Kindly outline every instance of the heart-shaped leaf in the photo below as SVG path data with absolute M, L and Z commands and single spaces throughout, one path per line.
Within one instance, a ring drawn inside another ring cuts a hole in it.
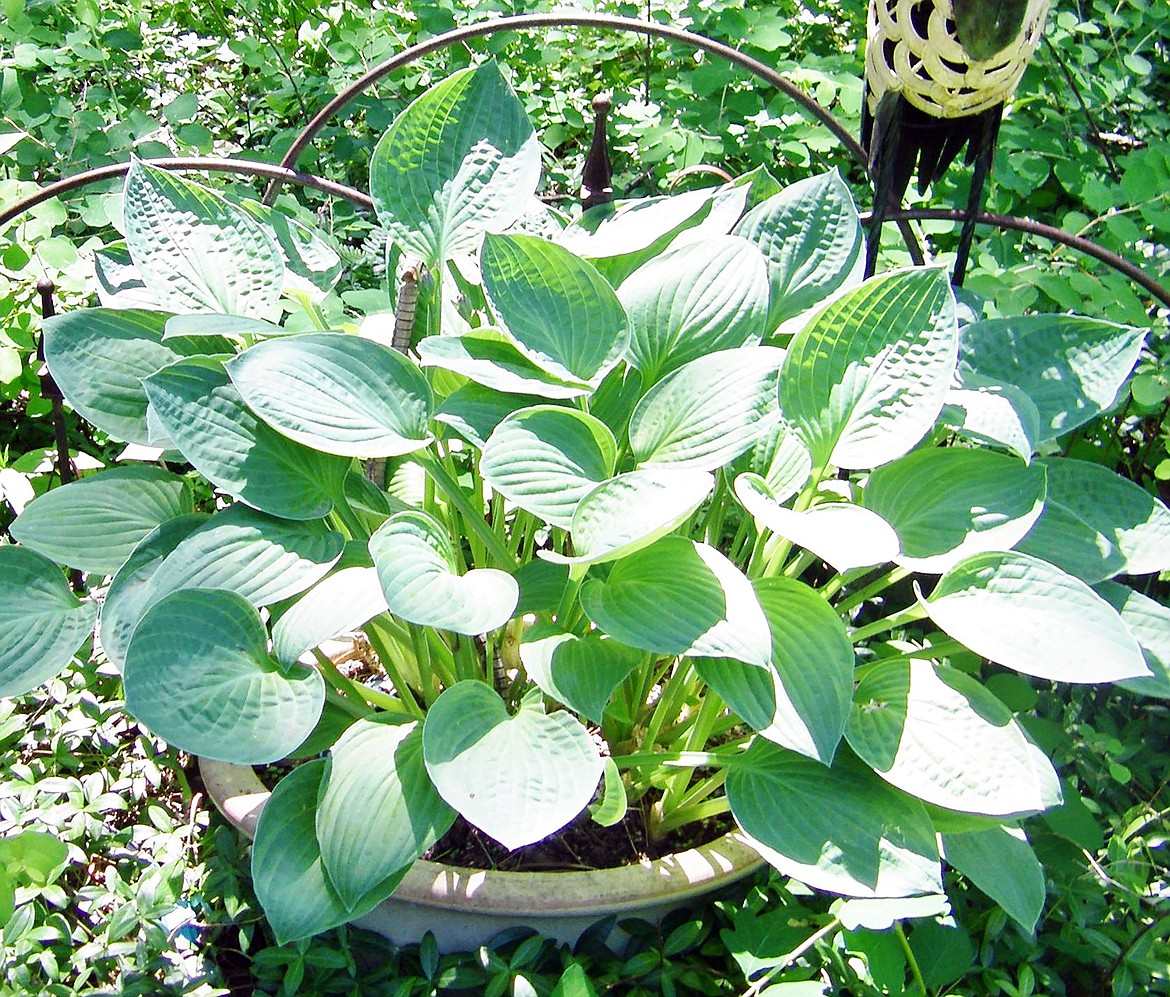
M 629 425 L 629 442 L 641 467 L 664 466 L 701 470 L 716 470 L 740 454 L 776 425 L 776 375 L 784 359 L 784 351 L 773 347 L 748 347 L 706 355 L 690 362 L 667 375 L 645 394 L 632 414 Z
M 302 444 L 325 453 L 359 457 L 398 456 L 424 447 L 432 440 L 427 428 L 433 409 L 433 397 L 424 375 L 402 353 L 371 340 L 333 333 L 318 333 L 270 340 L 250 348 L 227 363 L 228 374 L 250 408 L 282 434 Z
M 946 861 L 995 902 L 1029 934 L 1034 931 L 1044 904 L 1046 892 L 1045 874 L 1023 831 L 1017 828 L 1002 827 L 969 832 L 942 835 Z
M 1061 802 L 1060 780 L 1048 759 L 1026 736 L 1007 708 L 971 676 L 924 660 L 878 663 L 864 676 L 857 689 L 846 735 L 852 749 L 887 782 L 922 800 L 951 810 L 993 816 L 1005 816 L 1042 811 Z
M 112 579 L 101 607 L 99 631 L 102 649 L 107 659 L 120 671 L 124 668 L 125 656 L 133 631 L 151 599 L 150 584 L 159 567 L 176 546 L 209 519 L 205 514 L 192 514 L 173 518 L 161 524 L 137 546 Z
M 153 410 L 171 442 L 195 468 L 218 488 L 259 510 L 285 519 L 302 520 L 322 518 L 333 508 L 333 496 L 340 495 L 351 461 L 304 446 L 281 434 L 255 415 L 245 404 L 221 365 L 200 361 L 184 361 L 164 368 L 143 381 Z
M 908 453 L 929 432 L 938 418 L 955 369 L 958 344 L 954 299 L 945 270 L 921 268 L 884 273 L 837 297 L 812 318 L 792 340 L 780 380 L 780 406 L 785 418 L 801 431 L 817 466 L 833 465 L 844 468 L 872 468 Z
M 127 175 L 123 194 L 127 247 L 147 289 L 163 307 L 180 312 L 215 312 L 259 318 L 270 317 L 280 297 L 284 269 L 279 248 L 264 226 L 211 190 L 135 158 Z
M 747 473 L 736 477 L 734 487 L 737 498 L 761 526 L 819 556 L 839 572 L 895 560 L 899 551 L 898 536 L 887 522 L 874 512 L 848 502 L 828 502 L 800 512 L 781 506 L 773 497 L 765 481 L 758 475 Z
M 22 695 L 55 675 L 65 667 L 92 630 L 96 614 L 94 602 L 80 602 L 72 592 L 59 566 L 33 551 L 10 545 L 0 546 L 0 697 Z
M 435 421 L 449 426 L 465 439 L 481 450 L 497 426 L 512 413 L 544 403 L 542 398 L 534 395 L 507 393 L 482 386 L 476 383 L 469 383 L 462 386 L 443 399 L 435 415 Z M 420 349 L 433 340 L 457 337 L 434 337 L 420 344 Z
M 1045 470 L 1040 464 L 1027 465 L 1016 458 L 991 451 L 952 447 L 922 449 L 874 470 L 864 492 L 864 505 L 881 517 L 895 529 L 902 549 L 895 562 L 922 573 L 941 573 L 971 554 L 1012 549 L 1034 525 L 1045 507 Z
M 732 465 L 732 469 L 757 474 L 762 478 L 766 487 L 764 494 L 777 504 L 785 503 L 798 494 L 808 482 L 812 469 L 811 455 L 799 436 L 784 420 L 780 419 L 773 430 L 761 439 Z
M 261 223 L 280 249 L 284 265 L 282 292 L 308 293 L 329 291 L 336 283 L 345 267 L 337 250 L 320 231 L 306 225 L 275 207 L 251 199 L 241 198 L 235 203 L 246 213 Z
M 574 555 L 568 558 L 542 549 L 540 556 L 559 563 L 568 563 L 577 567 L 614 560 L 653 543 L 675 529 L 697 509 L 714 487 L 714 478 L 705 471 L 655 468 L 627 472 L 601 483 L 578 502 L 571 527 Z
M 1117 583 L 1107 582 L 1094 587 L 1096 591 L 1117 611 L 1143 651 L 1144 659 L 1152 674 L 1147 677 L 1123 680 L 1117 683 L 1121 687 L 1140 694 L 1170 699 L 1170 609 L 1150 598 Z
M 167 313 L 90 308 L 70 310 L 45 321 L 45 356 L 52 375 L 72 407 L 88 421 L 117 439 L 147 445 L 154 441 L 147 420 L 148 401 L 141 380 L 174 361 L 200 354 L 233 351 L 230 341 L 218 337 L 162 339 Z
M 361 719 L 347 729 L 330 751 L 330 765 L 316 813 L 316 836 L 329 879 L 344 904 L 352 908 L 386 881 L 402 873 L 448 830 L 456 815 L 438 795 L 423 765 L 422 730 L 415 724 L 396 726 Z
M 625 644 L 658 654 L 727 657 L 759 666 L 769 665 L 773 644 L 768 623 L 749 580 L 716 548 L 680 537 L 668 537 L 622 558 L 613 567 L 606 579 L 589 578 L 582 587 L 579 600 L 588 617 L 604 632 Z
M 469 822 L 511 850 L 538 841 L 566 825 L 588 805 L 600 780 L 604 764 L 588 731 L 566 711 L 547 714 L 537 706 L 525 704 L 511 717 L 502 699 L 484 682 L 462 681 L 444 691 L 428 711 L 423 730 L 423 753 L 427 771 L 440 795 Z
M 468 378 L 477 384 L 500 392 L 525 393 L 552 399 L 576 398 L 589 393 L 590 385 L 574 378 L 562 379 L 539 367 L 518 349 L 514 343 L 498 330 L 490 327 L 472 329 L 460 336 L 431 336 L 419 343 L 420 366 L 449 370 Z
M 291 665 L 307 650 L 316 647 L 324 641 L 359 628 L 374 617 L 389 609 L 374 567 L 353 565 L 330 574 L 297 600 L 272 627 L 273 653 L 282 664 Z
M 522 216 L 537 187 L 541 162 L 541 148 L 524 110 L 493 59 L 476 68 L 455 72 L 420 96 L 400 114 L 375 147 L 370 164 L 370 190 L 378 216 L 396 246 L 423 259 L 430 268 L 456 255 L 475 252 L 486 231 L 502 231 Z
M 440 524 L 424 513 L 402 512 L 391 516 L 370 539 L 369 546 L 390 611 L 401 618 L 420 625 L 433 626 L 468 635 L 478 635 L 498 628 L 512 618 L 518 601 L 519 589 L 515 579 L 505 572 L 490 568 L 473 569 L 462 575 L 457 574 L 457 563 L 450 539 Z
M 745 833 L 755 840 L 766 860 L 780 871 L 816 889 L 857 897 L 894 897 L 942 893 L 942 878 L 934 830 L 922 804 L 896 791 L 860 765 L 837 763 L 832 768 L 758 738 L 729 770 L 725 789 L 733 814 Z
M 265 804 L 257 824 L 251 862 L 253 886 L 279 944 L 283 945 L 302 940 L 342 924 L 367 912 L 391 894 L 401 880 L 405 870 L 390 877 L 351 908 L 342 902 L 326 874 L 315 832 L 317 802 L 328 763 L 322 759 L 304 763 L 285 776 L 275 788 Z
M 144 608 L 171 592 L 184 588 L 222 589 L 238 594 L 258 608 L 298 595 L 324 577 L 342 554 L 344 539 L 317 521 L 300 522 L 277 519 L 238 504 L 218 512 L 179 543 L 163 561 L 152 578 L 143 602 Z
M 482 449 L 480 471 L 489 485 L 521 508 L 533 513 L 553 525 L 569 529 L 576 506 L 584 496 L 613 473 L 617 450 L 616 441 L 607 426 L 595 417 L 576 410 L 551 406 L 540 406 L 513 413 L 499 424 Z
M 771 631 L 771 661 L 763 668 L 728 659 L 696 659 L 695 666 L 699 674 L 740 717 L 765 738 L 827 765 L 831 764 L 849 716 L 854 678 L 854 650 L 841 620 L 829 604 L 806 584 L 787 578 L 758 579 L 752 584 Z
M 1086 683 L 1105 682 L 1150 675 L 1138 644 L 1115 610 L 1083 582 L 1048 563 L 1023 553 L 984 553 L 966 559 L 946 573 L 923 604 L 930 617 L 940 628 L 976 653 L 1022 673 L 1059 681 Z
M 485 238 L 480 260 L 485 292 L 505 331 L 522 354 L 538 367 L 557 378 L 596 385 L 621 357 L 628 343 L 628 318 L 611 286 L 592 265 L 558 245 L 534 236 L 489 235 Z
M 731 350 L 763 339 L 769 299 L 767 266 L 761 253 L 751 243 L 736 237 L 724 236 L 674 248 L 650 260 L 622 282 L 617 295 L 629 318 L 631 331 L 629 354 L 632 363 L 642 372 L 644 384 L 650 385 L 669 372 L 711 352 Z
M 1034 315 L 980 321 L 964 326 L 961 336 L 961 360 L 957 371 L 964 387 L 972 374 L 976 376 L 975 385 L 995 383 L 1015 386 L 1030 399 L 1038 412 L 1040 426 L 1038 443 L 1068 433 L 1111 407 L 1137 361 L 1147 331 L 1095 319 L 1068 315 Z
M 51 490 L 34 500 L 9 528 L 12 536 L 25 546 L 62 564 L 100 575 L 113 575 L 143 538 L 166 520 L 193 511 L 193 501 L 189 486 L 183 478 L 154 466 L 127 465 L 106 470 Z
M 768 332 L 781 322 L 806 310 L 855 279 L 863 242 L 859 217 L 850 190 L 836 169 L 796 182 L 752 209 L 735 227 L 735 233 L 758 245 L 767 257 L 771 285 L 772 307 Z
M 637 666 L 643 657 L 642 653 L 603 635 L 592 632 L 581 638 L 539 624 L 526 632 L 519 648 L 520 658 L 529 677 L 547 694 L 600 726 L 607 705 L 615 690 Z
M 1170 512 L 1163 503 L 1139 486 L 1099 464 L 1065 458 L 1050 458 L 1041 462 L 1047 470 L 1047 497 L 1041 517 L 1016 548 L 1046 560 L 1091 584 L 1124 572 L 1135 576 L 1170 568 Z
M 1024 391 L 1012 385 L 988 382 L 971 372 L 963 374 L 963 386 L 950 388 L 941 417 L 945 424 L 957 430 L 961 436 L 983 443 L 1006 448 L 1028 462 L 1035 450 L 1040 432 L 1040 415 L 1035 405 Z
M 712 190 L 697 190 L 677 194 L 599 205 L 583 213 L 561 233 L 557 241 L 574 253 L 593 262 L 614 286 L 620 285 L 632 272 L 662 251 L 684 232 L 698 226 L 710 215 L 717 192 Z M 719 234 L 728 232 L 731 222 Z
M 136 628 L 127 653 L 124 674 L 127 711 L 177 748 L 210 758 L 242 764 L 262 764 L 278 760 L 296 748 L 312 732 L 324 703 L 324 683 L 318 671 L 299 667 L 285 672 L 267 651 L 267 632 L 256 608 L 234 592 L 206 589 L 185 589 L 165 597 L 146 611 Z

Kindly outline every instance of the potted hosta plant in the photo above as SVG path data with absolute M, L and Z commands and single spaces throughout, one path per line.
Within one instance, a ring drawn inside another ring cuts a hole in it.
M 1043 876 L 1020 822 L 1062 801 L 1059 776 L 1000 694 L 1018 682 L 1118 683 L 1166 697 L 1170 611 L 1112 579 L 1170 568 L 1170 513 L 1152 496 L 1101 466 L 1060 456 L 1059 438 L 1113 406 L 1142 349 L 1144 330 L 1069 315 L 990 319 L 957 304 L 944 270 L 925 266 L 860 280 L 861 232 L 849 190 L 834 172 L 782 189 L 762 170 L 721 188 L 592 209 L 566 225 L 535 207 L 541 148 L 515 97 L 492 62 L 442 81 L 404 111 L 372 150 L 370 190 L 389 249 L 385 307 L 360 323 L 338 303 L 339 257 L 299 220 L 136 162 L 125 183 L 126 253 L 103 260 L 109 302 L 46 322 L 47 364 L 74 410 L 113 437 L 140 445 L 130 459 L 36 498 L 11 527 L 16 544 L 0 547 L 0 693 L 17 694 L 57 673 L 97 629 L 93 648 L 123 672 L 127 712 L 177 748 L 245 767 L 301 757 L 270 793 L 257 826 L 252 866 L 258 894 L 280 939 L 296 939 L 364 914 L 386 898 L 459 819 L 510 850 L 533 843 L 578 820 L 611 823 L 636 810 L 652 843 L 693 825 L 730 820 L 770 864 L 815 889 L 862 899 L 942 894 L 945 860 L 1030 929 L 1043 907 Z M 358 681 L 321 649 L 354 630 L 370 642 L 375 679 Z M 63 567 L 85 573 L 87 593 L 71 592 Z

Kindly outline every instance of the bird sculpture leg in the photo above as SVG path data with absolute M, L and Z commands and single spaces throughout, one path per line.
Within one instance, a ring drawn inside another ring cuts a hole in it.
M 969 261 L 977 219 L 984 205 L 986 183 L 992 168 L 1001 114 L 987 115 L 977 145 L 972 139 L 971 151 L 974 155 L 974 166 L 965 217 L 961 232 L 952 279 L 954 286 L 962 286 Z

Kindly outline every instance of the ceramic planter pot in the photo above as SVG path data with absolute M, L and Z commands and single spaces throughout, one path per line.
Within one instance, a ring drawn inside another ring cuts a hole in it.
M 427 930 L 434 932 L 441 952 L 465 951 L 485 943 L 506 928 L 524 926 L 564 943 L 573 944 L 587 927 L 611 915 L 628 916 L 656 922 L 669 912 L 730 885 L 757 870 L 764 862 L 741 834 L 732 832 L 710 843 L 660 859 L 612 869 L 558 872 L 505 872 L 468 869 L 420 860 L 413 865 L 393 896 L 353 924 L 385 936 L 398 946 L 419 942 Z M 268 792 L 250 767 L 200 759 L 200 770 L 206 790 L 221 813 L 244 834 L 251 837 Z

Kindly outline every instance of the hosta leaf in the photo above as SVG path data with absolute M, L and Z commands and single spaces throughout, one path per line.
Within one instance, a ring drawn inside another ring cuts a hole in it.
M 1170 699 L 1170 609 L 1148 597 L 1116 583 L 1106 582 L 1095 587 L 1097 592 L 1116 610 L 1137 641 L 1143 652 L 1145 661 L 1152 674 L 1147 677 L 1124 680 L 1117 683 L 1121 687 L 1136 693 Z
M 1034 931 L 1044 904 L 1046 892 L 1045 874 L 1023 831 L 1016 828 L 1004 827 L 942 836 L 946 861 L 995 902 L 1029 934 Z
M 697 190 L 678 194 L 600 205 L 585 212 L 563 231 L 557 241 L 575 254 L 592 261 L 613 285 L 620 285 L 632 272 L 666 248 L 681 233 L 699 225 L 710 213 L 717 193 L 712 190 Z
M 480 471 L 488 484 L 518 506 L 557 526 L 569 528 L 578 503 L 588 492 L 613 474 L 618 445 L 608 427 L 597 418 L 576 410 L 551 406 L 541 406 L 522 410 L 509 416 L 498 425 L 482 449 Z
M 316 813 L 316 836 L 327 873 L 342 902 L 352 907 L 390 878 L 402 873 L 445 832 L 457 816 L 437 794 L 423 765 L 422 730 L 415 724 L 396 726 L 360 719 L 344 733 L 330 751 L 330 765 Z
M 299 667 L 283 672 L 267 650 L 267 632 L 257 610 L 241 596 L 224 590 L 186 589 L 167 596 L 148 609 L 139 622 L 128 649 L 124 672 L 127 711 L 177 748 L 207 757 L 242 764 L 261 764 L 278 760 L 296 748 L 313 730 L 324 703 L 324 683 L 318 671 Z
M 853 197 L 836 169 L 795 183 L 755 207 L 736 225 L 735 233 L 760 246 L 767 259 L 772 292 L 772 311 L 768 332 L 782 321 L 815 305 L 846 284 L 855 273 L 863 245 L 862 230 Z
M 826 764 L 831 764 L 849 716 L 854 676 L 854 651 L 840 618 L 824 599 L 805 584 L 788 578 L 757 579 L 753 585 L 771 632 L 771 661 L 763 668 L 728 659 L 700 659 L 695 662 L 697 672 L 742 719 L 769 740 Z
M 645 394 L 632 414 L 629 425 L 629 442 L 641 466 L 665 466 L 712 471 L 735 458 L 775 425 L 777 372 L 784 359 L 784 351 L 773 347 L 752 347 L 713 353 L 690 362 L 667 375 Z
M 1013 385 L 986 383 L 975 374 L 969 372 L 964 375 L 964 386 L 949 389 L 941 418 L 944 423 L 956 429 L 961 436 L 980 442 L 1004 447 L 1028 462 L 1035 450 L 1040 433 L 1040 417 L 1037 408 L 1025 392 Z
M 839 296 L 815 315 L 791 342 L 780 380 L 780 405 L 785 418 L 802 433 L 817 466 L 829 464 L 845 468 L 871 468 L 895 459 L 910 451 L 936 423 L 955 368 L 958 341 L 954 299 L 943 269 L 913 269 L 882 274 Z
M 291 334 L 290 330 L 269 321 L 232 315 L 208 313 L 174 315 L 166 320 L 163 336 L 164 342 L 183 337 L 197 338 L 210 336 L 219 337 L 243 337 L 248 336 L 266 338 Z
M 756 474 L 746 473 L 736 477 L 734 487 L 737 498 L 761 526 L 821 557 L 839 572 L 894 560 L 899 552 L 898 538 L 892 527 L 876 513 L 848 502 L 828 502 L 800 512 L 786 508 L 776 501 L 764 480 Z
M 520 658 L 528 675 L 546 694 L 570 707 L 574 711 L 600 725 L 607 705 L 615 690 L 642 660 L 642 653 L 602 634 L 590 633 L 581 638 L 539 624 L 526 632 L 519 648 Z
M 45 352 L 49 369 L 70 404 L 84 419 L 118 439 L 143 445 L 153 443 L 147 420 L 147 397 L 141 381 L 167 364 L 199 354 L 232 351 L 231 342 L 217 337 L 163 339 L 167 313 L 130 310 L 124 311 L 95 308 L 73 310 L 45 320 Z
M 252 879 L 256 894 L 279 945 L 283 945 L 309 938 L 367 912 L 387 897 L 399 883 L 405 871 L 390 877 L 350 909 L 344 904 L 330 883 L 323 864 L 315 832 L 316 806 L 328 763 L 321 759 L 304 763 L 285 776 L 275 788 L 266 803 L 257 824 L 251 860 Z
M 587 807 L 601 778 L 603 762 L 586 728 L 564 710 L 547 715 L 539 705 L 524 703 L 516 714 L 510 716 L 502 699 L 488 685 L 477 681 L 462 681 L 444 691 L 428 711 L 423 730 L 423 753 L 427 771 L 442 798 L 469 822 L 511 850 L 538 841 L 566 825 Z
M 736 237 L 724 236 L 674 248 L 650 260 L 622 283 L 617 294 L 630 320 L 629 356 L 648 386 L 668 372 L 711 352 L 734 349 L 763 339 L 769 299 L 767 266 L 761 253 L 751 243 Z
M 974 555 L 949 570 L 923 604 L 931 619 L 943 630 L 978 654 L 1012 669 L 1042 678 L 1068 682 L 1106 682 L 1149 675 L 1139 647 L 1115 610 L 1083 582 L 1048 563 L 1025 554 L 1011 552 Z
M 370 189 L 380 221 L 389 231 L 389 239 L 404 251 L 420 257 L 433 269 L 439 261 L 476 250 L 486 231 L 502 231 L 523 214 L 537 186 L 540 169 L 540 146 L 522 106 L 492 60 L 477 68 L 455 72 L 420 96 L 397 118 L 373 150 L 370 171 Z
M 1091 584 L 1124 572 L 1132 576 L 1170 569 L 1170 511 L 1162 502 L 1132 482 L 1100 464 L 1058 457 L 1042 461 L 1047 470 L 1048 488 L 1044 511 L 1031 531 L 1018 545 L 1018 549 L 1049 561 Z
M 898 535 L 902 553 L 894 559 L 899 564 L 922 573 L 941 573 L 971 554 L 1012 549 L 1031 529 L 1045 507 L 1045 470 L 1040 464 L 1027 465 L 1014 457 L 985 450 L 952 447 L 922 449 L 874 471 L 864 492 L 864 504 L 891 525 Z
M 322 518 L 333 508 L 333 497 L 340 494 L 351 461 L 306 447 L 271 428 L 248 408 L 221 365 L 200 361 L 185 361 L 164 368 L 143 381 L 151 405 L 166 434 L 186 459 L 217 488 L 261 511 L 286 519 L 303 520 Z
M 477 635 L 496 629 L 511 619 L 518 601 L 519 589 L 513 577 L 505 572 L 490 568 L 473 569 L 462 575 L 457 574 L 455 553 L 451 541 L 439 523 L 424 513 L 402 512 L 391 516 L 370 539 L 369 546 L 390 611 L 401 618 L 420 625 L 433 626 L 467 635 Z
M 282 434 L 306 446 L 331 454 L 362 457 L 397 456 L 425 447 L 432 439 L 427 428 L 433 409 L 433 397 L 424 375 L 401 353 L 367 339 L 333 333 L 318 333 L 270 340 L 253 347 L 227 362 L 228 375 L 251 409 Z
M 164 308 L 186 312 L 218 312 L 258 318 L 270 317 L 280 297 L 284 269 L 279 248 L 264 226 L 214 192 L 200 185 L 137 159 L 132 161 L 123 192 L 127 247 L 145 285 Z
M 94 266 L 97 285 L 96 289 L 99 303 L 103 308 L 116 309 L 158 309 L 158 301 L 146 287 L 124 244 L 107 245 L 94 253 Z
M 282 291 L 307 293 L 328 291 L 336 284 L 344 268 L 340 255 L 323 234 L 272 206 L 250 199 L 239 199 L 238 206 L 262 224 L 279 247 L 284 265 Z
M 972 373 L 979 379 L 975 384 L 991 382 L 1016 386 L 1032 401 L 1040 416 L 1039 442 L 1065 434 L 1112 407 L 1124 383 L 1136 363 L 1147 331 L 1089 318 L 1066 315 L 1037 315 L 978 321 L 962 328 L 959 376 L 964 385 Z
M 764 667 L 771 660 L 772 640 L 767 620 L 748 579 L 725 556 L 712 547 L 680 537 L 667 537 L 616 562 L 606 579 L 590 578 L 582 585 L 580 602 L 587 615 L 602 631 L 625 644 L 658 654 L 727 657 Z
M 462 386 L 443 399 L 435 415 L 435 421 L 449 426 L 465 439 L 481 450 L 489 437 L 504 418 L 522 409 L 543 404 L 544 398 L 529 394 L 512 394 L 487 388 L 475 383 L 470 383 Z M 436 337 L 420 344 L 420 350 L 428 342 L 440 339 Z
M 374 568 L 356 565 L 341 569 L 326 577 L 301 597 L 280 618 L 272 627 L 273 653 L 282 664 L 291 665 L 307 650 L 318 646 L 321 642 L 359 628 L 374 617 L 389 609 Z
M 93 629 L 97 606 L 91 602 L 80 602 L 72 592 L 60 568 L 50 560 L 30 550 L 8 545 L 0 547 L 0 696 L 6 697 L 24 694 L 55 675 L 65 667 Z
M 127 465 L 102 471 L 46 492 L 30 504 L 9 528 L 12 536 L 23 545 L 58 562 L 84 571 L 104 575 L 114 574 L 140 541 L 165 520 L 193 511 L 193 499 L 186 480 L 155 466 Z
M 846 735 L 852 749 L 886 781 L 921 800 L 952 810 L 992 816 L 1005 816 L 1042 811 L 1062 801 L 1058 776 L 1043 752 L 1029 741 L 1006 707 L 972 677 L 956 670 L 921 660 L 878 663 L 864 676 L 857 689 Z
M 480 260 L 484 290 L 508 337 L 529 360 L 558 379 L 598 384 L 624 353 L 629 339 L 627 318 L 614 290 L 592 265 L 561 247 L 534 236 L 491 235 L 485 238 Z
M 563 380 L 540 368 L 526 356 L 499 330 L 488 327 L 473 329 L 460 336 L 431 336 L 419 343 L 420 366 L 434 367 L 455 372 L 488 389 L 519 394 L 530 394 L 552 399 L 575 398 L 590 393 L 590 384 L 575 379 Z
M 241 505 L 234 505 L 214 515 L 186 538 L 165 558 L 152 579 L 144 607 L 181 588 L 224 589 L 238 594 L 258 608 L 298 595 L 324 577 L 343 552 L 344 539 L 316 521 L 299 522 L 274 518 Z
M 209 519 L 203 514 L 177 516 L 161 524 L 141 541 L 114 576 L 101 607 L 99 632 L 103 653 L 120 672 L 124 666 L 126 652 L 135 627 L 150 600 L 150 584 L 160 565 L 177 545 Z
M 838 763 L 831 768 L 758 738 L 728 771 L 726 790 L 733 814 L 743 830 L 761 846 L 761 854 L 782 873 L 818 889 L 851 897 L 894 897 L 942 893 L 941 871 L 934 830 L 922 804 L 897 792 L 860 765 Z
M 698 508 L 714 487 L 714 478 L 706 471 L 654 468 L 621 474 L 600 484 L 578 502 L 571 528 L 574 556 L 566 557 L 547 551 L 540 551 L 541 557 L 580 566 L 614 560 L 647 546 L 674 530 Z
M 744 469 L 750 473 L 755 473 L 762 477 L 772 500 L 778 504 L 783 504 L 798 494 L 808 482 L 812 469 L 811 456 L 797 433 L 781 419 L 773 430 L 740 457 L 733 465 L 735 470 Z

